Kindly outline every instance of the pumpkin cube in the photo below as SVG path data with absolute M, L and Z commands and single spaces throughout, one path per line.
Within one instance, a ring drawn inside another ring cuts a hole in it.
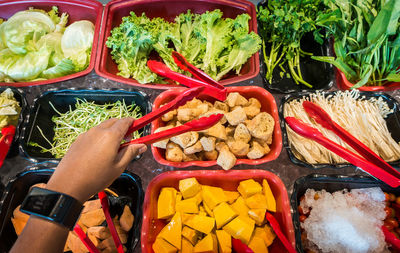
M 248 245 L 249 248 L 252 249 L 254 253 L 268 253 L 268 250 L 265 244 L 263 239 L 259 237 L 255 236 L 253 236 Z
M 192 253 L 194 252 L 194 248 L 192 244 L 187 239 L 183 238 L 182 241 L 182 248 L 181 253 Z
M 264 195 L 260 193 L 256 193 L 258 194 L 255 194 L 250 197 L 245 199 L 245 202 L 247 206 L 251 209 L 266 209 L 267 207 L 267 201 Z
M 216 230 L 216 234 L 218 242 L 219 250 L 220 253 L 230 253 L 232 252 L 231 237 L 226 231 L 222 230 Z
M 157 207 L 158 212 L 157 215 L 158 219 L 168 219 L 174 215 L 175 214 L 175 210 L 176 198 L 177 193 L 176 189 L 169 187 L 166 187 L 162 188 L 160 193 L 159 195 Z
M 247 198 L 257 193 L 262 193 L 262 188 L 260 184 L 252 179 L 248 179 L 240 182 L 238 188 L 237 188 L 240 194 L 245 198 Z
M 264 227 L 257 227 L 255 230 L 255 231 L 254 235 L 259 237 L 263 239 L 267 247 L 271 245 L 273 242 L 276 236 L 272 229 L 269 225 L 265 225 Z
M 231 205 L 232 209 L 239 215 L 247 216 L 248 214 L 249 209 L 245 203 L 245 202 L 242 196 L 238 197 L 236 201 Z
M 216 222 L 217 229 L 219 229 L 229 222 L 238 215 L 226 202 L 222 202 L 216 207 L 215 207 L 213 211 L 215 220 Z
M 187 220 L 184 224 L 194 229 L 203 233 L 208 234 L 212 231 L 215 225 L 215 219 L 211 217 L 204 216 L 198 215 L 193 215 L 192 217 Z
M 227 202 L 230 204 L 234 203 L 235 201 L 240 195 L 237 191 L 224 191 L 225 195 L 227 198 Z
M 266 211 L 266 209 L 250 209 L 248 213 L 249 217 L 253 219 L 256 223 L 259 227 L 260 226 L 264 223 Z
M 222 202 L 226 202 L 228 200 L 227 199 L 222 188 L 210 186 L 203 186 L 202 191 L 203 202 L 212 210 L 220 203 Z
M 181 248 L 182 227 L 182 221 L 181 214 L 180 212 L 176 212 L 176 213 L 168 224 L 162 229 L 158 235 L 159 238 L 165 239 L 165 240 L 176 248 L 180 250 Z
M 182 236 L 188 240 L 193 245 L 195 245 L 197 242 L 198 238 L 200 234 L 199 232 L 187 226 L 184 226 L 182 230 Z
M 154 253 L 173 253 L 177 252 L 177 249 L 173 246 L 167 242 L 163 239 L 159 238 L 156 238 L 155 242 L 153 243 L 152 248 L 154 251 Z
M 190 198 L 188 199 L 182 200 L 176 203 L 176 212 L 189 213 L 198 213 L 199 211 L 198 205 L 197 204 L 197 200 L 194 198 Z
M 185 178 L 187 179 L 180 180 L 179 183 L 179 189 L 182 194 L 183 198 L 185 199 L 194 197 L 197 193 L 201 191 L 201 186 L 198 182 L 196 178 Z
M 214 234 L 209 234 L 206 236 L 195 245 L 194 250 L 195 253 L 218 253 L 218 245 L 216 237 Z
M 267 181 L 267 180 L 264 179 L 263 182 L 263 194 L 265 195 L 267 203 L 267 210 L 272 212 L 276 212 L 276 201 L 274 195 L 273 195 L 269 185 Z
M 233 238 L 241 240 L 243 243 L 248 244 L 252 235 L 254 228 L 254 220 L 253 222 L 253 226 L 247 222 L 242 218 L 244 217 L 239 216 L 234 219 L 226 225 L 223 228 L 223 230 L 230 234 Z

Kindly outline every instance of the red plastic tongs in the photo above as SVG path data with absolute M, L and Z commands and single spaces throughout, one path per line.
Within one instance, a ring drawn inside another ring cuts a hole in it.
M 16 128 L 16 127 L 12 125 L 10 125 L 3 127 L 1 130 L 1 134 L 2 136 L 0 140 L 0 167 L 1 167 L 6 157 L 11 145 L 15 134 Z
M 208 128 L 214 125 L 221 120 L 224 114 L 216 114 L 187 122 L 186 124 L 156 133 L 132 140 L 121 145 L 120 148 L 121 149 L 132 144 L 150 144 L 182 134 L 186 132 L 193 131 L 200 131 Z M 191 100 L 202 92 L 206 87 L 196 87 L 187 90 L 172 101 L 168 103 L 160 108 L 150 113 L 135 121 L 132 126 L 128 130 L 127 135 L 128 135 L 144 126 L 167 112 L 179 107 L 180 106 Z
M 368 173 L 386 183 L 390 186 L 395 188 L 400 186 L 400 173 L 358 140 L 348 132 L 331 119 L 331 117 L 320 106 L 308 101 L 303 102 L 303 106 L 306 111 L 315 121 L 336 134 L 344 141 L 349 144 L 352 148 L 358 152 L 361 156 L 341 146 L 325 137 L 316 129 L 293 117 L 286 117 L 285 120 L 292 130 L 302 136 L 313 140 L 335 153 L 357 167 L 359 167 Z
M 176 51 L 172 52 L 172 56 L 176 64 L 182 69 L 191 73 L 191 74 L 198 79 L 191 78 L 179 73 L 173 71 L 167 66 L 163 63 L 158 61 L 150 60 L 146 63 L 151 71 L 161 76 L 168 78 L 188 87 L 192 88 L 195 87 L 206 87 L 203 93 L 211 96 L 221 101 L 225 101 L 227 96 L 227 89 L 223 86 L 214 80 L 208 75 L 191 64 L 180 54 Z

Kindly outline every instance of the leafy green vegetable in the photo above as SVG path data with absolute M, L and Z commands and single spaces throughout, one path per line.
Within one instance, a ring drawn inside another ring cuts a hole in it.
M 68 21 L 68 16 L 65 12 L 60 16 L 57 7 L 53 6 L 49 12 L 42 10 L 30 8 L 27 10 L 18 12 L 6 21 L 0 24 L 0 82 L 7 82 L 43 80 L 58 77 L 80 71 L 86 68 L 89 63 L 91 47 L 93 42 L 94 28 L 92 23 L 88 21 L 78 21 L 65 28 Z
M 131 117 L 137 119 L 141 117 L 140 107 L 134 104 L 127 105 L 124 100 L 102 105 L 91 102 L 85 100 L 77 99 L 75 106 L 75 109 L 70 108 L 67 112 L 63 113 L 59 112 L 50 102 L 51 106 L 58 115 L 53 117 L 52 120 L 55 124 L 53 141 L 48 140 L 39 127 L 38 128 L 39 132 L 49 145 L 49 149 L 36 143 L 29 143 L 30 146 L 39 147 L 42 153 L 49 152 L 56 158 L 62 158 L 66 153 L 72 144 L 80 134 L 86 132 L 91 128 L 96 126 L 102 122 L 111 118 L 120 118 Z M 133 138 L 138 138 L 142 135 L 136 130 L 132 135 Z
M 163 79 L 150 71 L 147 66 L 147 60 L 154 51 L 161 57 L 165 64 L 175 71 L 183 73 L 177 66 L 173 60 L 171 54 L 174 49 L 182 54 L 188 61 L 204 71 L 214 79 L 219 80 L 233 70 L 239 75 L 242 65 L 255 53 L 260 49 L 261 40 L 256 33 L 249 33 L 248 22 L 250 18 L 247 14 L 238 15 L 235 19 L 223 18 L 223 14 L 219 9 L 201 14 L 193 14 L 190 10 L 177 16 L 172 24 L 160 18 L 149 19 L 144 13 L 140 16 L 132 12 L 130 16 L 123 18 L 120 26 L 113 29 L 106 43 L 111 50 L 112 59 L 118 64 L 119 75 L 127 78 L 132 77 L 140 83 L 146 83 L 163 82 Z
M 327 13 L 325 10 L 324 0 L 305 0 L 301 1 L 295 0 L 289 0 L 285 1 L 277 0 L 269 0 L 266 4 L 258 9 L 258 18 L 261 25 L 260 34 L 264 40 L 263 51 L 264 60 L 267 69 L 266 78 L 271 84 L 274 70 L 278 66 L 282 69 L 281 76 L 283 76 L 286 69 L 282 66 L 286 65 L 292 77 L 296 84 L 302 84 L 312 88 L 312 85 L 303 80 L 300 67 L 300 58 L 311 54 L 301 50 L 301 40 L 306 33 L 313 32 L 315 36 L 315 40 L 321 44 L 323 43 L 323 39 L 319 33 L 320 27 L 316 26 L 324 26 L 326 22 L 330 22 L 335 19 L 332 13 Z
M 92 48 L 94 33 L 94 26 L 92 22 L 86 20 L 82 20 L 73 23 L 66 28 L 61 40 L 61 47 L 65 57 L 71 59 L 75 66 L 76 72 L 80 71 L 84 69 L 89 65 L 91 49 Z
M 313 57 L 314 59 L 331 63 L 343 72 L 348 80 L 356 84 L 351 88 L 358 88 L 364 85 L 380 86 L 389 81 L 395 81 L 400 79 L 400 44 L 400 0 L 370 0 L 366 1 L 354 0 L 329 0 L 325 2 L 327 7 L 337 18 L 343 19 L 341 21 L 329 22 L 325 24 L 327 31 L 327 36 L 333 36 L 336 58 Z

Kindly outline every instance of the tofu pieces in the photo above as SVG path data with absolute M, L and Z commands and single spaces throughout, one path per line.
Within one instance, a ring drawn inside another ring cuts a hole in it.
M 224 170 L 228 170 L 232 168 L 235 164 L 236 163 L 236 159 L 235 155 L 231 152 L 230 151 L 228 147 L 223 147 L 220 152 L 217 159 L 217 164 L 223 168 Z
M 204 151 L 211 151 L 215 150 L 215 148 L 216 138 L 214 137 L 205 137 L 205 136 L 200 139 L 200 142 L 202 146 Z
M 225 114 L 227 120 L 229 124 L 235 126 L 247 120 L 247 117 L 245 112 L 243 108 L 242 107 L 238 107 L 229 113 Z
M 274 128 L 275 124 L 273 117 L 269 114 L 265 112 L 262 112 L 252 119 L 247 126 L 249 131 L 253 137 L 261 139 L 266 141 L 270 138 L 271 138 Z
M 238 141 L 242 141 L 246 143 L 248 143 L 251 139 L 251 135 L 249 131 L 246 126 L 242 123 L 240 123 L 236 128 L 234 132 L 234 139 Z
M 165 156 L 166 154 L 166 159 L 170 161 L 177 162 L 181 162 L 183 159 L 183 153 L 182 149 L 176 144 L 171 142 L 167 144 L 166 149 Z

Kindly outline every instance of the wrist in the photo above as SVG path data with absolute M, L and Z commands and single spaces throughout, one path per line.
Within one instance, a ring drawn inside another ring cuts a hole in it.
M 78 201 L 83 204 L 88 198 L 73 182 L 66 182 L 65 184 L 65 180 L 61 181 L 55 180 L 50 179 L 48 183 L 47 184 L 46 189 L 58 192 L 65 194 L 74 198 Z

